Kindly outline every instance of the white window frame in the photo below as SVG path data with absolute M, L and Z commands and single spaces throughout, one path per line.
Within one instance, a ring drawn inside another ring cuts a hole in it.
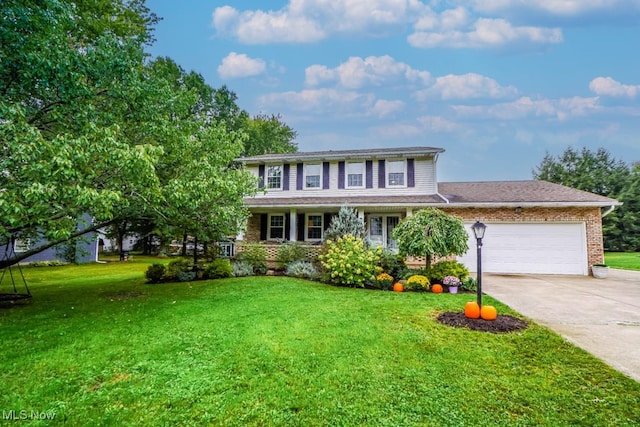
M 323 237 L 324 233 L 324 215 L 321 213 L 310 213 L 305 215 L 305 241 L 308 241 L 312 242 L 317 241 L 321 241 Z M 320 238 L 309 238 L 309 232 L 311 228 L 320 228 Z M 320 217 L 320 226 L 310 226 L 311 221 L 310 217 Z
M 386 179 L 388 187 L 407 187 L 407 166 L 405 160 L 391 160 L 386 162 Z M 392 178 L 391 180 L 391 175 L 396 173 L 402 173 L 402 183 L 400 184 L 393 183 Z M 391 167 L 400 164 L 402 165 L 401 171 L 397 168 L 393 168 Z
M 267 165 L 265 173 L 265 185 L 268 190 L 282 190 L 284 169 L 282 164 L 279 165 Z M 272 180 L 276 180 L 274 179 L 279 179 L 279 186 L 272 186 Z M 279 171 L 279 177 L 278 175 L 270 173 L 277 168 Z
M 317 190 L 322 188 L 322 178 L 323 167 L 322 163 L 310 163 L 304 165 L 304 190 Z M 317 176 L 318 178 L 317 186 L 309 186 L 308 178 Z
M 14 252 L 19 253 L 26 252 L 30 250 L 31 248 L 31 239 L 27 238 L 25 239 L 15 239 L 14 242 Z
M 365 180 L 365 162 L 348 162 L 346 165 L 345 175 L 346 187 L 349 188 L 364 188 Z M 360 185 L 351 185 L 349 179 L 350 175 L 360 175 Z
M 284 240 L 286 235 L 286 231 L 285 227 L 287 226 L 286 222 L 286 218 L 284 213 L 277 213 L 268 215 L 267 232 L 267 240 L 269 241 Z M 272 226 L 272 219 L 278 217 L 282 217 L 282 226 Z M 282 229 L 282 237 L 272 237 L 272 229 Z

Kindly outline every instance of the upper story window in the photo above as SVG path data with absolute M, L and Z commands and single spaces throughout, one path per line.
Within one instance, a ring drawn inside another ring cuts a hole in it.
M 267 171 L 267 183 L 266 187 L 269 189 L 282 189 L 282 165 L 277 166 L 268 166 Z
M 321 180 L 322 166 L 319 162 L 318 164 L 305 164 L 305 188 L 309 189 L 320 188 L 321 186 Z
M 363 187 L 364 163 L 360 162 L 355 163 L 347 163 L 347 187 L 354 188 L 354 187 L 359 188 Z
M 387 186 L 406 186 L 405 177 L 405 161 L 387 161 Z

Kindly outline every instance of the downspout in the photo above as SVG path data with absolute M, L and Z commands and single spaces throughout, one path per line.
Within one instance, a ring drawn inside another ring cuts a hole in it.
M 610 214 L 611 213 L 615 210 L 616 205 L 611 205 L 607 211 L 602 214 L 601 218 L 603 218 Z
M 443 200 L 447 204 L 451 203 L 448 199 L 438 192 L 437 187 L 438 189 L 437 169 L 437 165 L 438 153 L 434 153 L 434 180 L 436 187 L 436 192 L 435 194 Z

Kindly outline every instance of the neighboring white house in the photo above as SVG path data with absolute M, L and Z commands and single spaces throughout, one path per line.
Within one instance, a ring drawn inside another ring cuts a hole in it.
M 239 159 L 259 180 L 264 192 L 244 200 L 252 214 L 242 239 L 275 243 L 287 240 L 319 244 L 332 218 L 344 204 L 355 208 L 366 225 L 371 241 L 383 247 L 396 247 L 390 232 L 403 218 L 422 208 L 435 207 L 463 218 L 468 228 L 478 219 L 488 225 L 483 252 L 483 269 L 488 272 L 519 273 L 589 274 L 589 265 L 603 261 L 602 230 L 601 226 L 602 208 L 612 208 L 619 204 L 616 200 L 544 181 L 508 181 L 441 183 L 437 181 L 437 159 L 444 149 L 429 147 L 406 147 L 400 148 L 306 152 L 252 156 Z M 475 240 L 470 237 L 470 251 L 459 259 L 475 272 Z

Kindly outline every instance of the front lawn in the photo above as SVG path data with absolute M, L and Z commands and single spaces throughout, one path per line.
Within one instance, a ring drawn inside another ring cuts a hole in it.
M 34 298 L 32 304 L 0 310 L 1 407 L 5 413 L 55 413 L 57 422 L 72 425 L 280 425 L 403 426 L 420 425 L 449 426 L 477 425 L 620 426 L 640 425 L 640 385 L 542 327 L 534 325 L 519 333 L 498 335 L 448 327 L 434 321 L 439 312 L 461 309 L 474 295 L 399 293 L 343 288 L 283 277 L 256 277 L 158 285 L 144 285 L 143 272 L 151 260 L 138 257 L 132 262 L 95 265 L 25 269 Z M 500 312 L 517 315 L 487 296 Z
M 629 270 L 640 270 L 640 253 L 636 252 L 629 252 L 625 253 L 621 252 L 606 252 L 605 255 L 605 263 L 613 268 L 617 268 Z

